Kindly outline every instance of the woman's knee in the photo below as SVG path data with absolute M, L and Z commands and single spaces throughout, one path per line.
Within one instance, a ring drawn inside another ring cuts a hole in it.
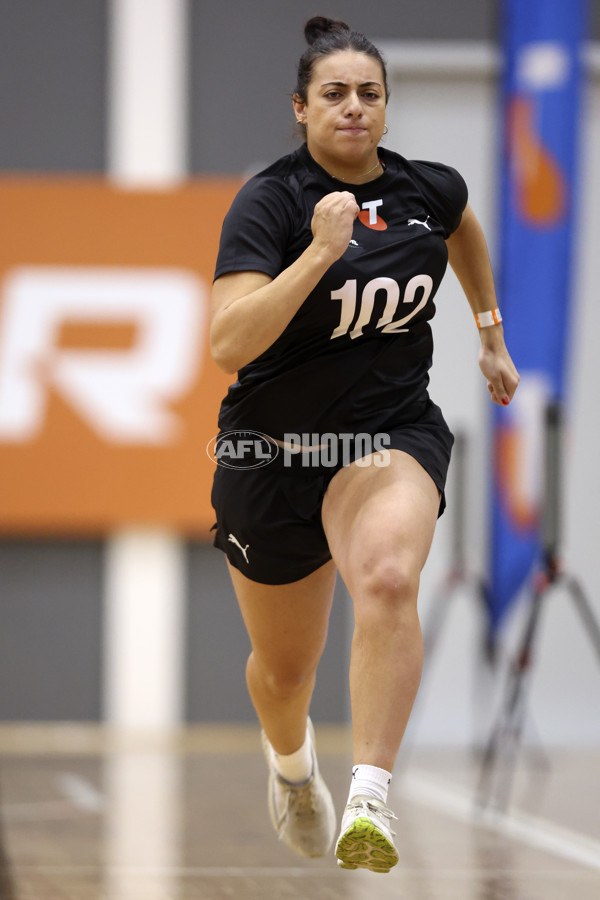
M 355 618 L 358 623 L 365 622 L 384 617 L 391 623 L 395 620 L 416 612 L 417 600 L 420 578 L 420 571 L 410 560 L 396 555 L 390 555 L 376 559 L 366 560 L 358 569 L 354 578 L 351 592 L 354 600 Z
M 255 679 L 259 679 L 264 689 L 276 699 L 281 700 L 290 699 L 305 691 L 308 687 L 311 690 L 314 686 L 318 661 L 296 661 L 292 660 L 268 661 L 258 659 L 255 654 L 251 652 L 247 665 L 247 677 L 249 682 Z

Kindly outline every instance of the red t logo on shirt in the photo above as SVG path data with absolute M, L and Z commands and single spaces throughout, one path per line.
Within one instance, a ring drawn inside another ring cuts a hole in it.
M 359 214 L 358 219 L 364 225 L 374 230 L 387 230 L 387 224 L 377 213 L 377 208 L 383 205 L 383 199 L 362 202 L 362 210 Z

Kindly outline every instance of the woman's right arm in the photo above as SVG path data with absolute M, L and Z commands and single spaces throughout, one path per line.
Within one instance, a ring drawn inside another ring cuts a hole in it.
M 210 337 L 210 348 L 217 365 L 228 373 L 234 373 L 268 349 L 282 333 L 304 301 L 328 269 L 346 250 L 351 237 L 354 221 L 359 211 L 353 194 L 346 192 L 334 192 L 323 197 L 316 206 L 311 224 L 314 239 L 297 260 L 273 279 L 265 273 L 254 271 L 231 272 L 218 278 L 213 285 Z

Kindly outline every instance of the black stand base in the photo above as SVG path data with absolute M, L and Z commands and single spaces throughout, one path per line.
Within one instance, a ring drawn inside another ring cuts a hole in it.
M 509 802 L 517 754 L 524 726 L 526 693 L 532 669 L 533 651 L 544 603 L 553 589 L 563 588 L 574 603 L 600 663 L 600 626 L 592 607 L 578 580 L 574 577 L 561 571 L 558 550 L 559 543 L 560 457 L 561 418 L 559 404 L 552 404 L 547 408 L 546 423 L 546 465 L 545 504 L 543 522 L 544 550 L 541 569 L 533 579 L 531 604 L 515 657 L 512 662 L 500 712 L 484 752 L 477 793 L 477 802 L 480 807 L 492 806 L 505 811 Z M 501 762 L 501 772 L 496 772 Z

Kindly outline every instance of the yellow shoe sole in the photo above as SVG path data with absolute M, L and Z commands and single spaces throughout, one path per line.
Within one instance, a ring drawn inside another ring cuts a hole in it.
M 397 863 L 399 858 L 397 850 L 390 841 L 368 817 L 358 817 L 343 835 L 339 838 L 336 848 L 336 855 L 339 867 L 345 869 L 365 868 L 371 871 L 384 874 L 389 872 Z

